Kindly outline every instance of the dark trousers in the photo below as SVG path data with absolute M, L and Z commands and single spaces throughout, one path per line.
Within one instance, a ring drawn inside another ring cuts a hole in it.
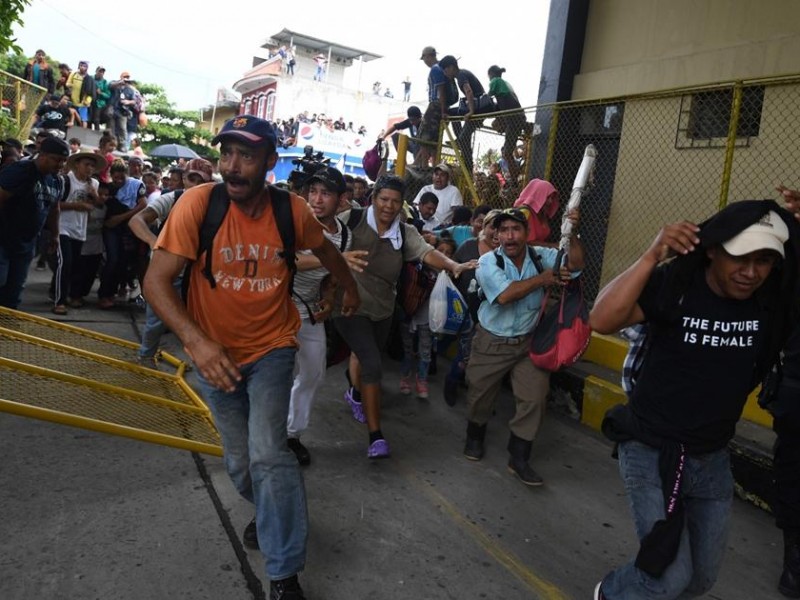
M 103 232 L 103 238 L 106 254 L 106 260 L 100 275 L 100 288 L 98 292 L 99 298 L 115 298 L 121 284 L 127 283 L 129 269 L 134 267 L 136 259 L 136 247 L 126 224 L 113 228 L 106 228 Z
M 84 241 L 73 239 L 65 235 L 59 235 L 59 251 L 53 276 L 54 299 L 56 305 L 66 305 L 69 298 L 78 298 L 72 291 L 75 272 L 75 266 L 76 260 L 80 255 L 83 242 Z
M 775 416 L 773 426 L 777 436 L 775 447 L 774 462 L 775 498 L 773 508 L 776 518 L 776 523 L 778 527 L 785 530 L 789 529 L 800 530 L 800 408 L 792 408 L 784 414 Z

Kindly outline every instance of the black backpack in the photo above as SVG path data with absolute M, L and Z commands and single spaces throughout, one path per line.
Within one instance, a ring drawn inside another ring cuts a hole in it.
M 216 282 L 212 271 L 213 241 L 228 211 L 230 203 L 225 184 L 221 183 L 214 186 L 211 193 L 207 210 L 201 225 L 197 261 L 205 251 L 206 257 L 202 272 L 212 289 L 216 287 Z M 287 264 L 290 273 L 289 288 L 290 296 L 294 294 L 294 277 L 297 270 L 296 265 L 296 241 L 290 195 L 287 191 L 271 185 L 267 185 L 271 200 L 269 204 L 273 212 L 283 246 L 283 250 L 280 254 Z M 184 275 L 182 288 L 184 300 L 188 300 L 189 274 L 191 270 L 187 269 Z

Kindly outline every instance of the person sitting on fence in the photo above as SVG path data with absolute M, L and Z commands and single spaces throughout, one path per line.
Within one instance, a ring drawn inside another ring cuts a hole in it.
M 496 65 L 492 65 L 488 70 L 489 84 L 488 94 L 496 99 L 496 111 L 507 111 L 517 109 L 513 112 L 496 118 L 493 122 L 493 126 L 496 131 L 505 134 L 505 141 L 501 151 L 502 157 L 507 161 L 509 173 L 509 184 L 516 185 L 520 171 L 514 155 L 517 141 L 526 128 L 526 119 L 525 114 L 521 109 L 521 104 L 511 85 L 503 79 L 502 74 L 507 70 Z

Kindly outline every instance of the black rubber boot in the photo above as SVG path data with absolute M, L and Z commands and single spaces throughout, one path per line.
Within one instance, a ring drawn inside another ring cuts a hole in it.
M 508 450 L 510 454 L 508 469 L 510 473 L 517 476 L 525 485 L 532 486 L 540 486 L 544 484 L 543 480 L 530 466 L 528 462 L 530 458 L 532 446 L 532 441 L 528 441 L 518 437 L 511 432 L 508 444 Z
M 783 571 L 780 578 L 778 587 L 780 592 L 785 596 L 792 598 L 800 598 L 800 531 L 796 530 L 784 530 L 784 552 Z
M 464 455 L 468 460 L 477 461 L 481 460 L 484 454 L 484 442 L 487 426 L 486 424 L 480 425 L 472 421 L 468 421 L 467 433 L 467 437 L 464 450 Z

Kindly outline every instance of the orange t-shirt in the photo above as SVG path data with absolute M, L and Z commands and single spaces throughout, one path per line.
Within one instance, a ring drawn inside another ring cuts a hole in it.
M 279 254 L 283 248 L 270 205 L 258 218 L 248 217 L 233 201 L 213 241 L 212 271 L 216 281 L 216 288 L 212 288 L 201 270 L 205 264 L 205 255 L 197 258 L 200 228 L 207 209 L 213 184 L 205 184 L 186 191 L 175 204 L 157 241 L 156 247 L 193 261 L 188 297 L 188 312 L 207 335 L 224 346 L 239 365 L 251 363 L 275 348 L 296 346 L 296 334 L 300 326 L 299 315 L 289 294 L 289 270 L 285 261 Z M 292 193 L 291 198 L 297 250 L 318 248 L 323 242 L 323 227 L 315 217 L 304 199 Z

